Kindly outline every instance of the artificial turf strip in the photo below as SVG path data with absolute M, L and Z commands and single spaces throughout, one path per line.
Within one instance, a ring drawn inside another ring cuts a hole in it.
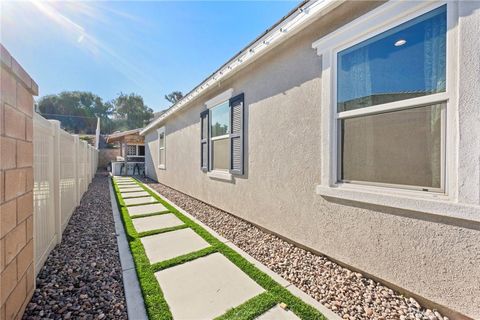
M 139 236 L 134 227 L 123 200 L 115 183 L 113 185 L 115 192 L 115 197 L 120 210 L 123 223 L 133 258 L 138 279 L 140 284 L 146 309 L 149 319 L 154 320 L 172 320 L 173 318 L 168 305 L 165 299 L 162 291 L 151 267 L 148 257 L 147 257 Z
M 213 236 L 202 227 L 181 213 L 169 203 L 160 197 L 148 187 L 141 183 L 137 183 L 153 197 L 163 204 L 170 212 L 174 214 L 189 227 L 193 230 L 212 246 L 216 248 L 217 251 L 221 253 L 262 287 L 273 295 L 277 303 L 286 303 L 292 312 L 293 312 L 302 319 L 309 319 L 326 320 L 327 318 L 317 310 L 304 302 L 299 298 L 295 296 L 275 281 L 269 276 L 258 269 L 239 254 L 228 246 Z
M 172 267 L 191 261 L 201 257 L 204 257 L 213 253 L 217 252 L 216 248 L 212 246 L 206 248 L 190 253 L 183 255 L 167 260 L 156 263 L 151 266 L 152 270 L 156 272 Z
M 231 309 L 221 316 L 214 319 L 217 320 L 225 320 L 230 319 L 241 320 L 245 320 L 254 319 L 263 314 L 275 306 L 277 302 L 273 294 L 267 291 L 256 296 L 250 299 L 244 303 L 236 307 Z
M 159 234 L 183 229 L 188 228 L 188 226 L 184 224 L 181 225 L 170 227 L 159 229 L 151 230 L 138 233 L 138 237 L 145 237 L 147 236 Z

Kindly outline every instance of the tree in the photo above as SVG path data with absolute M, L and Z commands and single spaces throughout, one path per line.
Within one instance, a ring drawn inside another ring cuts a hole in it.
M 128 94 L 120 93 L 118 97 L 109 103 L 113 106 L 116 119 L 113 120 L 118 123 L 117 129 L 126 130 L 144 127 L 151 119 L 153 116 L 153 110 L 144 104 L 143 98 L 139 95 L 132 93 Z
M 183 98 L 183 93 L 180 91 L 174 91 L 167 95 L 165 95 L 165 99 L 171 103 L 173 104 L 171 105 L 175 104 Z
M 47 119 L 55 119 L 60 121 L 63 128 L 69 132 L 78 133 L 94 133 L 98 116 L 101 120 L 103 131 L 108 132 L 109 128 L 111 129 L 111 121 L 110 117 L 113 111 L 111 105 L 104 103 L 100 97 L 90 92 L 74 91 L 65 91 L 58 94 L 44 96 L 39 100 L 38 105 L 39 112 Z

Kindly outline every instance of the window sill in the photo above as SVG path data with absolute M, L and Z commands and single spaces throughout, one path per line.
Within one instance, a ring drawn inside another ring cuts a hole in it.
M 158 168 L 164 170 L 166 169 L 165 165 L 158 165 Z
M 444 194 L 423 193 L 418 191 L 398 190 L 390 190 L 386 188 L 363 186 L 347 186 L 341 184 L 334 186 L 316 185 L 316 193 L 322 196 L 335 198 L 369 204 L 389 207 L 426 213 L 434 215 L 466 220 L 480 222 L 480 206 L 462 204 L 454 201 Z
M 232 174 L 226 171 L 216 170 L 212 170 L 214 171 L 207 172 L 207 176 L 212 179 L 215 179 L 227 181 L 232 181 L 233 179 L 233 178 Z

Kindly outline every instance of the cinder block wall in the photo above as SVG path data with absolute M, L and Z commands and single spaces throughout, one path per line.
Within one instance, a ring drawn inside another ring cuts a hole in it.
M 1 55 L 0 140 L 0 286 L 0 319 L 16 319 L 21 317 L 33 293 L 35 280 L 34 273 L 33 213 L 33 112 L 33 96 L 38 94 L 38 86 L 4 47 L 0 43 Z

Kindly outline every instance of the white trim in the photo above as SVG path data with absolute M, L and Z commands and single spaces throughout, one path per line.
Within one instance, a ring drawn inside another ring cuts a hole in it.
M 316 193 L 324 196 L 359 202 L 369 204 L 403 209 L 418 212 L 422 212 L 440 216 L 445 216 L 472 221 L 480 222 L 480 210 L 479 206 L 463 204 L 450 201 L 449 197 L 445 195 L 428 195 L 425 191 L 425 197 L 421 197 L 419 193 L 414 191 L 393 192 L 387 188 L 371 187 L 358 189 L 339 184 L 337 187 L 324 186 L 320 185 L 316 186 Z
M 162 127 L 158 129 L 157 128 L 158 140 L 158 164 L 157 168 L 165 170 L 166 168 L 166 141 L 165 126 Z M 163 150 L 165 155 L 165 163 L 160 163 L 161 159 L 160 151 Z M 163 134 L 163 147 L 160 147 L 160 135 Z
M 406 109 L 410 107 L 418 107 L 436 104 L 445 102 L 449 100 L 449 95 L 445 92 L 441 92 L 443 93 L 438 93 L 424 96 L 397 101 L 363 108 L 340 112 L 337 115 L 337 119 L 351 118 L 352 117 L 376 114 L 381 113 Z
M 214 97 L 206 102 L 205 103 L 205 107 L 208 109 L 210 109 L 227 101 L 231 98 L 233 97 L 233 88 L 231 88 L 227 90 Z
M 233 176 L 230 172 L 222 170 L 214 169 L 214 170 L 207 172 L 207 176 L 212 179 L 216 179 L 220 180 L 231 181 L 233 180 Z
M 457 144 L 458 116 L 457 82 L 458 58 L 458 3 L 450 1 L 390 1 L 362 16 L 332 33 L 314 42 L 312 46 L 322 58 L 321 128 L 322 132 L 321 150 L 322 154 L 321 173 L 321 183 L 316 188 L 316 192 L 320 195 L 368 203 L 466 219 L 480 221 L 480 208 L 458 203 L 457 161 L 458 148 Z M 335 104 L 336 94 L 336 56 L 338 52 L 437 8 L 447 3 L 447 41 L 446 92 L 356 110 L 337 113 Z M 442 180 L 443 192 L 429 192 L 377 186 L 353 184 L 337 182 L 338 159 L 337 152 L 337 119 L 401 109 L 411 106 L 418 106 L 446 102 L 447 106 L 442 118 L 442 125 L 445 129 L 442 138 Z
M 229 134 L 225 134 L 225 135 L 218 136 L 210 138 L 211 142 L 212 141 L 220 140 L 227 139 L 231 136 Z

